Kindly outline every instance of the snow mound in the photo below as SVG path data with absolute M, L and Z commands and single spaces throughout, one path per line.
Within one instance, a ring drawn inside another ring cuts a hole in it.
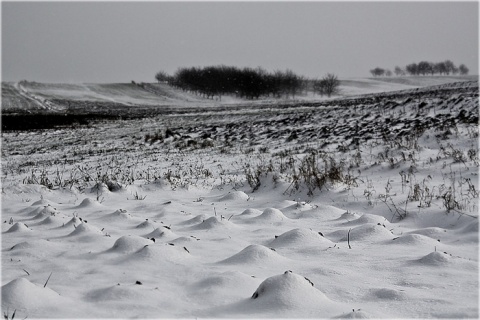
M 156 263 L 170 262 L 177 263 L 183 261 L 192 257 L 189 252 L 185 248 L 181 246 L 159 245 L 155 245 L 151 242 L 152 245 L 146 245 L 128 257 L 126 261 L 133 261 L 137 263 L 150 262 L 152 261 Z
M 16 222 L 13 226 L 8 229 L 5 233 L 22 232 L 29 232 L 33 231 L 24 224 L 25 223 Z
M 43 207 L 48 206 L 52 206 L 54 203 L 52 201 L 44 199 L 41 199 L 34 202 L 30 205 L 32 207 L 39 206 Z
M 55 247 L 58 247 L 58 244 L 52 242 L 44 239 L 38 239 L 38 240 L 22 242 L 14 245 L 10 250 L 34 249 L 37 251 L 41 251 L 50 250 Z
M 48 205 L 44 207 L 41 212 L 42 213 L 46 215 L 53 215 L 58 214 L 58 212 L 56 208 L 50 205 Z
M 325 294 L 313 286 L 310 281 L 305 278 L 290 271 L 286 271 L 285 273 L 268 278 L 262 282 L 253 294 L 250 300 L 251 307 L 274 308 L 292 310 L 313 306 L 318 307 L 324 304 L 328 304 L 332 301 L 325 296 Z
M 217 200 L 219 201 L 245 201 L 249 199 L 249 197 L 245 192 L 241 191 L 235 191 L 233 192 L 229 192 L 229 193 L 224 195 Z
M 190 243 L 196 241 L 196 239 L 191 237 L 189 237 L 181 236 L 169 242 L 169 243 L 177 245 L 181 245 L 186 243 Z
M 41 199 L 32 203 L 31 206 L 53 206 L 57 204 L 55 202 L 46 199 Z
M 102 235 L 102 232 L 97 228 L 86 223 L 82 223 L 76 227 L 74 231 L 73 231 L 68 235 L 69 237 L 74 236 L 93 235 Z
M 217 217 L 210 217 L 199 224 L 191 227 L 189 227 L 193 230 L 203 230 L 221 228 L 226 227 L 230 227 L 234 226 L 233 224 L 225 219 L 220 220 L 219 221 Z
M 322 236 L 317 232 L 307 229 L 298 228 L 286 232 L 280 235 L 269 243 L 271 246 L 276 248 L 281 247 L 296 246 L 294 247 L 302 246 L 302 247 L 315 245 L 316 246 L 320 245 L 329 246 L 334 243 L 327 239 Z
M 394 300 L 399 301 L 404 300 L 408 297 L 407 296 L 404 292 L 397 290 L 386 288 L 382 288 L 378 289 L 371 289 L 369 295 L 369 299 L 374 298 L 380 299 L 383 300 Z
M 45 199 L 41 199 L 39 200 L 38 200 L 32 203 L 31 206 L 45 206 L 50 204 L 50 201 L 49 201 Z
M 438 266 L 445 265 L 451 262 L 451 257 L 448 255 L 444 253 L 440 252 L 431 252 L 431 253 L 415 261 L 421 264 L 433 266 Z
M 111 221 L 109 222 L 117 221 L 121 221 L 128 220 L 132 219 L 132 216 L 126 212 L 128 211 L 123 209 L 119 209 L 114 212 L 106 215 L 102 217 L 98 218 L 98 220 L 105 221 Z
M 261 211 L 257 209 L 253 209 L 249 208 L 250 209 L 246 209 L 239 215 L 242 216 L 247 216 L 258 215 L 262 214 L 262 211 Z
M 81 221 L 79 217 L 75 217 L 71 218 L 65 225 L 62 226 L 64 227 L 77 226 L 81 224 L 82 224 L 82 219 Z
M 155 229 L 156 225 L 150 221 L 149 220 L 145 220 L 145 221 L 137 225 L 135 228 L 140 229 L 150 228 Z
M 137 251 L 147 245 L 153 244 L 153 241 L 144 238 L 139 236 L 131 235 L 126 235 L 128 236 L 123 236 L 117 239 L 114 244 L 112 248 L 106 251 L 108 252 L 125 253 L 129 253 Z
M 279 261 L 285 259 L 285 258 L 278 254 L 273 250 L 261 245 L 250 245 L 238 253 L 226 259 L 218 262 L 224 264 L 248 264 L 255 263 L 253 264 L 262 263 L 274 263 Z
M 114 212 L 108 215 L 110 217 L 126 219 L 131 219 L 131 215 L 126 212 L 128 211 L 123 209 L 119 209 Z
M 360 217 L 359 214 L 347 211 L 348 212 L 344 212 L 338 219 L 335 220 L 344 221 L 346 220 L 348 222 L 358 219 Z
M 55 216 L 50 216 L 37 223 L 31 225 L 58 225 L 63 223 L 63 219 L 60 218 Z
M 207 219 L 208 216 L 205 214 L 200 214 L 188 220 L 184 221 L 178 224 L 183 225 L 191 225 L 200 223 L 206 219 Z
M 173 239 L 179 237 L 175 233 L 168 229 L 163 227 L 161 228 L 156 228 L 151 232 L 145 235 L 144 237 L 151 238 L 159 239 L 164 240 Z
M 60 302 L 61 297 L 59 294 L 48 287 L 38 286 L 32 283 L 28 280 L 24 278 L 20 278 L 13 280 L 1 287 L 2 309 L 6 309 L 15 310 L 13 309 L 24 310 L 35 309 L 41 307 L 54 305 Z
M 374 241 L 377 240 L 381 240 L 392 239 L 392 234 L 389 230 L 384 227 L 377 224 L 366 224 L 353 228 L 350 232 L 350 238 L 349 236 L 350 241 L 363 240 L 370 240 Z M 348 241 L 348 231 L 341 240 L 342 241 Z
M 251 297 L 236 303 L 224 305 L 218 308 L 213 308 L 204 313 L 206 317 L 226 317 L 245 318 L 246 316 L 256 318 L 268 317 L 271 318 L 327 318 L 344 311 L 346 307 L 329 299 L 325 294 L 312 285 L 306 278 L 286 270 L 284 274 L 276 275 L 268 278 L 261 283 Z
M 438 242 L 431 238 L 423 235 L 415 234 L 408 234 L 401 236 L 398 238 L 394 238 L 393 243 L 398 244 L 415 246 L 420 245 L 434 245 Z M 392 241 L 388 241 L 389 244 Z
M 41 219 L 50 216 L 56 215 L 59 213 L 54 207 L 47 205 L 42 208 L 40 207 L 32 211 L 31 211 L 29 215 L 34 216 L 32 219 Z
M 384 217 L 376 215 L 370 214 L 363 214 L 360 218 L 346 222 L 345 221 L 345 225 L 357 225 L 369 223 L 379 224 L 387 226 L 389 223 Z
M 280 222 L 284 221 L 288 219 L 279 209 L 273 208 L 268 208 L 264 210 L 260 216 L 254 217 L 253 216 L 252 221 L 278 222 Z
M 80 209 L 85 208 L 98 208 L 105 207 L 97 201 L 87 197 L 88 198 L 84 198 L 82 201 L 76 208 Z
M 242 213 L 237 215 L 227 217 L 237 223 L 248 223 L 246 224 L 253 223 L 253 222 L 252 218 L 260 216 L 262 213 L 262 211 L 255 209 L 245 209 Z
M 334 318 L 339 319 L 372 319 L 379 318 L 374 316 L 373 316 L 366 312 L 361 310 L 357 310 L 359 311 L 353 311 L 349 313 L 340 315 L 340 316 Z
M 27 211 L 29 212 L 25 215 L 30 216 L 35 216 L 41 212 L 44 208 L 46 206 L 41 206 L 37 207 L 32 210 L 28 211 L 29 207 L 23 210 Z
M 314 209 L 314 205 L 313 207 L 311 204 L 304 202 L 294 202 L 294 203 L 287 206 L 281 208 L 281 211 L 286 214 L 291 213 L 299 214 L 300 213 L 304 211 L 306 211 Z

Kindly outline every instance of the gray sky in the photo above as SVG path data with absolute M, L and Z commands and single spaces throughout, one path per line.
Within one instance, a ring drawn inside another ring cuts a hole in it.
M 180 67 L 226 64 L 241 67 L 263 67 L 269 71 L 290 69 L 298 74 L 310 77 L 320 77 L 329 72 L 337 74 L 341 78 L 370 76 L 369 70 L 377 66 L 393 70 L 396 65 L 403 67 L 407 64 L 424 60 L 435 62 L 451 59 L 457 66 L 463 62 L 470 70 L 470 74 L 478 74 L 479 42 L 479 2 L 162 2 L 2 2 L 2 81 L 28 80 L 42 82 L 109 82 L 154 81 L 155 72 L 162 70 L 172 74 Z

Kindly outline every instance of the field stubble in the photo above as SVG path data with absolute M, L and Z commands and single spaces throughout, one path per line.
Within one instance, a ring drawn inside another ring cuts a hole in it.
M 372 96 L 322 105 L 302 105 L 293 107 L 235 108 L 229 112 L 206 110 L 184 114 L 171 114 L 139 119 L 98 121 L 87 126 L 49 130 L 6 132 L 2 133 L 2 180 L 5 189 L 11 179 L 21 179 L 24 183 L 41 184 L 51 189 L 61 187 L 76 188 L 82 191 L 93 183 L 114 183 L 126 185 L 141 181 L 148 183 L 165 179 L 173 188 L 197 186 L 223 188 L 227 187 L 242 188 L 247 184 L 253 191 L 279 181 L 287 183 L 288 187 L 284 192 L 292 196 L 297 193 L 307 198 L 330 189 L 345 189 L 355 200 L 364 199 L 370 205 L 385 204 L 395 217 L 404 218 L 411 207 L 426 208 L 440 201 L 445 210 L 472 214 L 476 213 L 478 157 L 478 88 L 468 82 L 430 89 L 413 90 L 409 96 L 404 92 Z M 375 190 L 369 182 L 370 176 L 384 175 L 385 190 Z

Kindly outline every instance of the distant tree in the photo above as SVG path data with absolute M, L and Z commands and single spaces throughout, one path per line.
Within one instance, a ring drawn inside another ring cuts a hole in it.
M 328 73 L 320 82 L 321 91 L 329 97 L 333 94 L 335 94 L 339 93 L 339 88 L 340 82 L 337 77 L 336 75 Z
M 403 69 L 397 66 L 395 67 L 394 71 L 396 75 L 404 75 L 407 73 L 410 75 L 432 75 L 436 74 L 445 75 L 461 73 L 463 71 L 456 67 L 454 63 L 450 60 L 446 60 L 444 61 L 435 63 L 427 61 L 421 61 L 417 64 L 418 63 L 413 63 L 409 64 Z M 372 75 L 375 69 L 371 70 Z
M 392 76 L 393 72 L 392 74 L 392 71 L 387 69 L 385 72 L 385 75 L 389 77 Z
M 234 67 L 221 65 L 219 66 L 211 66 L 200 68 L 182 68 L 177 71 L 171 81 L 171 84 L 184 90 L 200 94 L 208 98 L 220 97 L 225 94 L 234 94 L 241 97 L 251 99 L 257 99 L 261 96 L 267 95 L 273 95 L 279 98 L 283 93 L 287 96 L 294 96 L 298 94 L 305 82 L 303 77 L 298 76 L 290 70 L 284 71 L 277 71 L 272 74 L 261 68 L 245 68 L 241 69 Z
M 467 75 L 469 73 L 469 69 L 463 64 L 461 64 L 458 69 L 459 69 L 460 74 L 463 75 Z
M 439 73 L 440 75 L 448 73 L 447 72 L 447 67 L 445 63 L 446 62 L 439 62 L 434 64 L 434 71 L 435 73 Z
M 426 61 L 422 61 L 418 63 L 417 69 L 417 73 L 420 74 L 425 75 L 431 73 L 432 73 L 433 69 L 432 65 L 430 62 Z
M 448 60 L 447 59 L 444 63 L 446 67 L 446 74 L 449 75 L 451 73 L 455 74 L 456 72 L 457 74 L 458 70 L 452 61 Z
M 398 66 L 396 66 L 394 70 L 395 75 L 398 76 L 405 75 L 405 71 L 401 68 Z
M 166 72 L 162 71 L 160 71 L 156 73 L 155 78 L 158 82 L 169 82 L 167 81 L 171 80 L 171 76 L 169 76 Z
M 371 70 L 370 71 L 370 72 L 374 77 L 379 76 L 383 76 L 385 73 L 385 69 L 378 67 L 375 68 Z
M 288 96 L 288 95 L 292 95 L 293 98 L 300 90 L 301 90 L 303 82 L 303 78 L 297 75 L 292 71 L 288 69 L 287 69 L 284 75 L 283 79 L 285 83 L 284 93 Z
M 406 71 L 411 75 L 417 75 L 418 73 L 418 65 L 416 63 L 412 63 L 406 66 Z
M 322 85 L 321 84 L 321 80 L 317 79 L 313 79 L 315 80 L 312 80 L 313 93 L 322 95 L 324 94 Z
M 435 67 L 435 63 L 431 62 L 429 62 L 429 71 L 431 75 L 434 75 L 436 72 Z

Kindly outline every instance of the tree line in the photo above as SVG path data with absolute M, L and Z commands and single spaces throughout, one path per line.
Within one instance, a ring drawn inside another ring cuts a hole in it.
M 392 76 L 394 72 L 395 76 L 416 75 L 436 75 L 434 74 L 444 75 L 457 74 L 466 75 L 469 73 L 469 69 L 463 64 L 457 67 L 451 60 L 447 60 L 435 63 L 427 61 L 422 61 L 418 63 L 412 63 L 407 65 L 403 68 L 396 65 L 392 74 L 392 70 L 377 67 L 369 71 L 374 77 L 381 76 Z
M 270 96 L 278 98 L 282 96 L 293 97 L 310 89 L 315 93 L 331 96 L 333 94 L 337 93 L 340 82 L 334 74 L 327 74 L 324 78 L 311 80 L 299 75 L 288 69 L 284 71 L 278 70 L 272 73 L 260 68 L 239 68 L 231 66 L 220 65 L 216 66 L 179 68 L 172 77 L 163 71 L 159 71 L 155 76 L 156 80 L 160 82 L 167 82 L 171 85 L 190 92 L 203 95 L 208 98 L 219 97 L 223 95 L 235 95 L 242 98 L 253 99 L 257 99 L 262 96 L 266 97 Z

